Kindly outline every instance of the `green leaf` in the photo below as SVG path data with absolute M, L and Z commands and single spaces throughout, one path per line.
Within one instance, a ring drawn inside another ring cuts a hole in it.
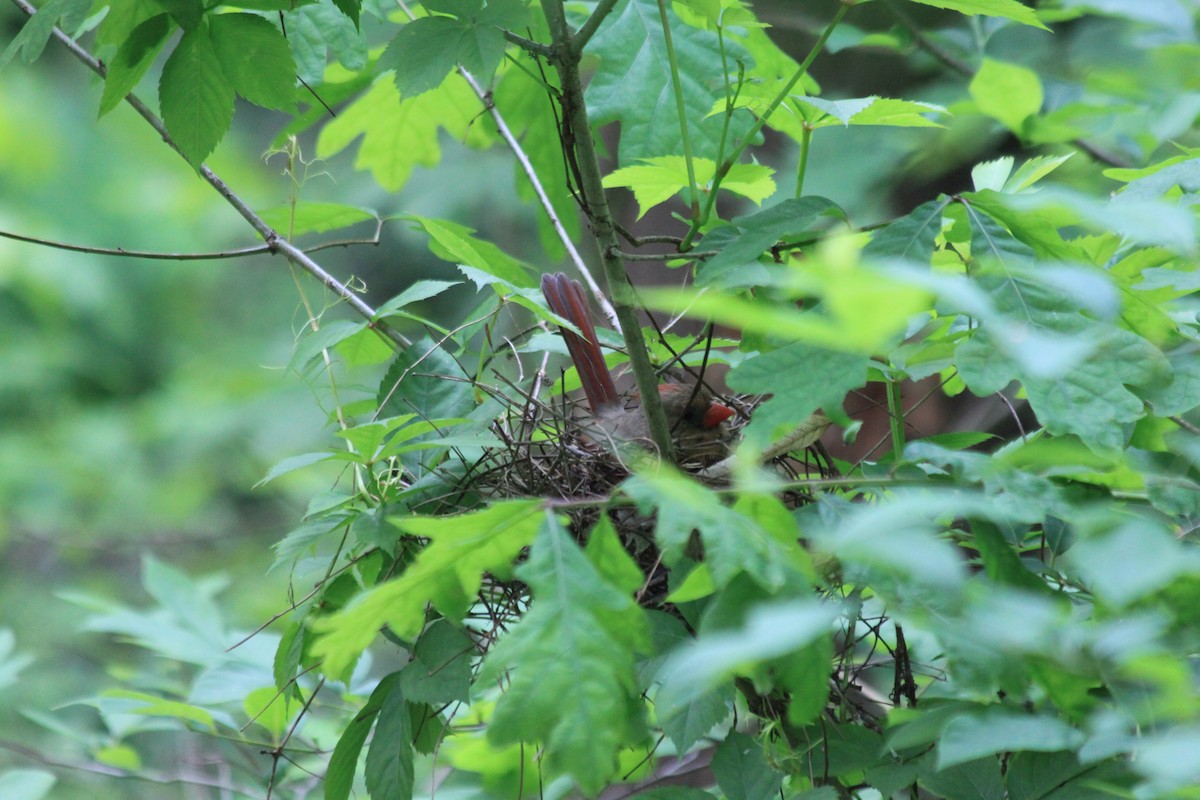
M 491 135 L 484 131 L 484 125 L 472 125 L 484 109 L 466 82 L 457 76 L 452 76 L 434 90 L 417 97 L 402 99 L 393 81 L 385 78 L 377 80 L 365 94 L 345 108 L 322 128 L 317 145 L 317 157 L 328 159 L 363 136 L 355 162 L 356 169 L 369 169 L 382 188 L 395 193 L 406 183 L 416 166 L 433 166 L 440 160 L 439 129 L 443 129 L 451 137 L 473 143 L 488 141 Z
M 163 120 L 173 140 L 189 163 L 196 168 L 213 150 L 229 128 L 233 117 L 235 91 L 224 74 L 220 59 L 213 46 L 208 27 L 202 25 L 186 33 L 164 65 L 159 85 L 159 94 Z
M 391 800 L 411 800 L 415 781 L 410 706 L 401 687 L 403 679 L 399 685 L 394 685 L 384 700 L 379 712 L 365 764 L 365 782 L 369 795 L 373 798 L 387 798 Z
M 655 699 L 656 711 L 662 717 L 669 718 L 684 712 L 688 706 L 700 700 L 735 675 L 755 674 L 755 666 L 766 662 L 783 663 L 811 647 L 822 654 L 830 652 L 824 640 L 831 638 L 832 624 L 837 615 L 834 609 L 811 600 L 805 599 L 761 604 L 752 607 L 741 627 L 702 632 L 697 639 L 674 652 L 660 672 L 661 688 Z M 829 665 L 827 661 L 821 672 L 827 679 Z M 811 659 L 803 659 L 806 667 L 812 664 Z
M 855 125 L 869 125 L 903 127 L 943 127 L 928 116 L 934 114 L 949 114 L 945 108 L 933 104 L 874 96 L 854 99 L 834 100 L 806 96 L 794 99 L 801 108 L 810 107 L 821 113 L 812 115 L 818 119 L 809 123 L 814 129 L 839 124 L 846 126 Z
M 278 206 L 260 211 L 259 215 L 273 228 L 286 233 L 290 236 L 298 236 L 309 232 L 323 233 L 352 226 L 363 222 L 376 220 L 377 216 L 372 212 L 363 208 L 336 203 L 329 203 L 300 201 L 292 205 Z
M 42 770 L 30 769 L 8 769 L 0 773 L 0 795 L 8 800 L 41 800 L 46 797 L 56 782 L 56 777 L 51 773 Z
M 166 14 L 159 14 L 139 24 L 121 44 L 116 54 L 109 63 L 98 115 L 103 116 L 117 106 L 121 100 L 133 90 L 158 55 L 171 31 L 170 17 Z
M 955 718 L 944 729 L 937 748 L 937 765 L 939 770 L 965 763 L 984 756 L 1005 752 L 1026 751 L 1040 751 L 1049 752 L 1074 748 L 1084 741 L 1084 734 L 1057 717 L 1025 714 L 999 708 L 989 708 L 979 713 Z
M 344 730 L 335 747 L 326 770 L 324 785 L 324 800 L 348 800 L 352 789 L 360 753 L 368 735 L 386 699 L 392 695 L 399 673 L 392 673 L 379 682 L 364 706 Z
M 761 449 L 793 429 L 815 411 L 824 408 L 831 414 L 840 414 L 846 394 L 867 384 L 868 356 L 837 352 L 798 342 L 748 359 L 731 371 L 728 378 L 730 386 L 740 392 L 772 394 L 776 395 L 757 408 L 743 434 L 744 438 Z M 823 380 L 815 381 L 804 379 L 808 375 L 826 376 Z M 792 380 L 781 379 L 781 376 L 795 376 Z
M 846 352 L 872 353 L 893 347 L 913 316 L 931 306 L 931 293 L 908 275 L 856 261 L 844 251 L 829 250 L 811 254 L 805 260 L 803 269 L 788 273 L 789 289 L 800 296 L 821 298 L 811 309 L 770 301 L 761 294 L 751 298 L 724 292 L 689 289 L 653 289 L 642 291 L 641 296 L 647 306 L 675 314 L 683 314 L 737 327 L 746 335 L 755 334 L 777 340 L 792 340 Z
M 999 121 L 1012 131 L 1019 134 L 1027 118 L 1038 113 L 1041 109 L 1043 98 L 1041 82 L 1036 73 L 1023 66 L 985 58 L 969 85 L 970 92 L 981 112 Z
M 377 402 L 382 418 L 416 413 L 427 419 L 455 418 L 467 416 L 475 407 L 473 391 L 470 383 L 455 360 L 430 339 L 422 339 L 397 355 L 381 381 L 377 395 Z
M 296 66 L 287 41 L 276 27 L 261 16 L 248 13 L 217 14 L 211 18 L 210 27 L 213 44 L 227 77 L 237 94 L 250 102 L 265 108 L 287 111 L 293 110 L 296 104 Z
M 363 35 L 354 22 L 331 4 L 321 3 L 301 6 L 284 12 L 288 41 L 298 68 L 299 77 L 313 87 L 325 81 L 326 63 L 330 54 L 343 66 L 352 71 L 362 70 L 368 60 L 368 49 Z M 353 93 L 360 91 L 371 82 L 372 74 L 368 72 L 349 79 L 340 86 L 353 87 Z M 327 85 L 322 88 L 322 98 L 331 103 L 345 101 L 349 96 L 329 96 L 332 87 Z M 313 103 L 314 112 L 324 119 L 328 112 L 318 103 Z
M 1009 763 L 1005 776 L 1005 781 L 1010 797 L 1035 798 L 1045 798 L 1060 787 L 1065 785 L 1075 777 L 1087 772 L 1087 767 L 1081 765 L 1075 754 L 1068 752 L 1034 752 L 1025 751 L 1015 754 Z
M 410 305 L 420 302 L 440 294 L 462 284 L 458 281 L 418 280 L 398 295 L 378 307 L 376 317 L 381 319 L 390 316 L 408 316 L 401 310 Z
M 742 800 L 767 800 L 778 795 L 784 775 L 775 769 L 767 761 L 762 744 L 743 733 L 735 731 L 729 734 L 717 748 L 712 760 L 713 773 L 718 785 L 726 797 Z
M 353 22 L 356 29 L 360 24 L 360 18 L 361 0 L 333 0 L 334 6 Z
M 1019 370 L 1013 362 L 999 353 L 995 341 L 986 335 L 976 335 L 958 348 L 956 362 L 964 380 L 974 393 L 982 396 L 1001 389 L 1014 379 L 1022 378 L 1031 406 L 1047 429 L 1056 434 L 1074 434 L 1098 451 L 1119 449 L 1127 441 L 1130 431 L 1129 425 L 1145 415 L 1144 401 L 1130 390 L 1129 386 L 1152 385 L 1166 373 L 1165 359 L 1157 349 L 1136 335 L 1119 329 L 1093 330 L 1087 343 L 1092 354 L 1069 369 L 1053 375 L 1049 369 L 1032 372 Z
M 122 713 L 156 717 L 166 717 L 188 723 L 196 723 L 213 732 L 217 728 L 212 713 L 202 707 L 184 702 L 168 700 L 148 693 L 126 690 L 109 690 L 100 695 L 104 698 L 131 701 L 127 704 L 122 704 Z
M 325 660 L 323 668 L 328 675 L 344 675 L 385 624 L 400 638 L 413 638 L 424 626 L 426 604 L 431 604 L 449 619 L 460 619 L 472 601 L 486 572 L 506 572 L 515 556 L 534 538 L 542 518 L 539 500 L 516 500 L 497 503 L 482 511 L 446 517 L 405 517 L 393 521 L 408 534 L 431 540 L 400 576 L 360 595 L 350 607 L 333 615 L 313 620 L 319 636 L 313 647 L 314 655 Z
M 164 12 L 164 7 L 155 0 L 127 0 L 123 2 L 110 5 L 108 11 L 97 30 L 95 43 L 107 47 L 120 47 L 129 37 L 134 29 L 147 20 Z
M 762 285 L 768 281 L 767 271 L 759 262 L 760 257 L 779 242 L 808 232 L 819 231 L 837 219 L 845 220 L 845 213 L 831 201 L 822 197 L 809 196 L 801 198 L 790 198 L 752 215 L 735 218 L 730 225 L 721 227 L 705 236 L 702 244 L 703 250 L 719 248 L 721 253 L 701 264 L 696 285 L 704 287 L 734 287 Z
M 185 31 L 191 32 L 200 27 L 204 14 L 204 6 L 202 0 L 156 0 L 159 6 L 166 10 Z
M 507 254 L 493 243 L 473 237 L 474 230 L 466 226 L 446 220 L 410 215 L 403 216 L 421 227 L 431 237 L 430 251 L 444 260 L 473 267 L 517 287 L 532 287 L 537 284 L 532 276 L 534 271 L 529 266 Z
M 644 510 L 657 509 L 655 536 L 667 564 L 678 563 L 683 557 L 693 531 L 698 531 L 705 548 L 706 560 L 718 588 L 724 585 L 743 571 L 766 589 L 777 589 L 796 576 L 795 562 L 788 550 L 797 547 L 795 540 L 781 541 L 744 514 L 723 505 L 719 497 L 700 484 L 680 474 L 664 468 L 640 474 L 624 483 L 624 490 Z
M 380 70 L 395 70 L 394 81 L 402 97 L 414 98 L 441 85 L 459 61 L 459 47 L 467 33 L 460 20 L 443 16 L 430 16 L 417 19 L 403 26 L 389 44 L 380 59 L 379 66 Z M 504 43 L 501 35 L 498 44 L 502 55 Z
M 622 0 L 605 20 L 587 47 L 588 54 L 600 58 L 600 64 L 585 92 L 593 125 L 621 122 L 620 163 L 683 152 L 676 104 L 672 101 L 671 74 L 656 0 Z M 716 34 L 683 24 L 668 5 L 667 12 L 680 76 L 693 154 L 716 160 L 723 120 L 708 115 L 715 101 L 724 98 L 724 79 Z M 729 64 L 750 63 L 751 59 L 742 47 L 727 39 L 724 46 Z M 748 116 L 734 115 L 727 139 L 734 142 L 748 131 L 752 123 Z
M 922 264 L 930 263 L 942 225 L 943 213 L 951 201 L 949 197 L 943 196 L 919 206 L 906 216 L 896 220 L 874 235 L 863 251 L 864 258 L 896 258 L 909 260 Z
M 472 658 L 476 651 L 474 644 L 464 632 L 444 619 L 432 623 L 421 635 L 414 647 L 411 661 L 401 672 L 400 692 L 411 702 L 440 706 L 453 701 L 467 702 L 472 678 Z
M 1183 547 L 1162 527 L 1146 519 L 1122 525 L 1111 532 L 1090 536 L 1078 542 L 1068 553 L 1069 561 L 1100 598 L 1121 608 L 1160 589 L 1182 574 L 1200 574 L 1200 555 L 1195 550 Z
M 912 0 L 925 5 L 952 10 L 967 15 L 985 15 L 1006 18 L 1022 24 L 1049 30 L 1038 20 L 1034 10 L 1015 0 Z
M 661 156 L 640 159 L 641 165 L 621 168 L 604 177 L 603 186 L 607 188 L 626 187 L 633 191 L 639 207 L 639 220 L 649 210 L 689 187 L 685 158 L 681 156 Z M 721 184 L 721 188 L 746 197 L 758 204 L 775 193 L 775 184 L 770 176 L 775 172 L 771 168 L 756 164 L 735 164 Z M 716 165 L 711 159 L 695 158 L 692 163 L 697 186 L 704 190 L 715 177 Z
M 988 757 L 946 767 L 935 772 L 931 769 L 923 770 L 920 776 L 920 785 L 937 796 L 958 800 L 1005 800 L 1006 796 L 999 761 L 995 758 Z
M 648 650 L 649 638 L 644 615 L 627 592 L 609 583 L 593 566 L 555 518 L 547 515 L 545 526 L 531 548 L 528 561 L 516 574 L 532 588 L 534 599 L 530 612 L 490 651 L 480 682 L 491 682 L 504 670 L 509 684 L 497 704 L 487 735 L 497 744 L 544 741 L 550 765 L 573 776 L 587 795 L 595 795 L 616 773 L 618 751 L 645 738 L 639 690 L 634 679 L 633 650 Z
M 282 475 L 332 458 L 332 454 L 326 451 L 322 451 L 293 456 L 283 460 L 270 468 L 267 473 L 255 486 L 260 486 Z
M 69 33 L 73 33 L 86 17 L 92 5 L 91 0 L 48 0 L 25 24 L 0 55 L 0 70 L 20 51 L 22 62 L 27 65 L 33 63 L 41 54 L 56 25 Z

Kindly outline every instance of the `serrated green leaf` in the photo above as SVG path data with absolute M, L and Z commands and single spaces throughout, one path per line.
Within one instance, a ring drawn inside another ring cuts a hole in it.
M 999 121 L 1012 131 L 1020 134 L 1025 119 L 1041 111 L 1043 97 L 1041 82 L 1036 73 L 1023 66 L 985 58 L 969 85 L 969 90 L 981 112 Z
M 435 419 L 464 417 L 475 408 L 473 390 L 461 368 L 453 358 L 429 339 L 421 339 L 406 350 L 398 354 L 381 381 L 377 396 L 381 417 L 397 417 L 416 412 L 426 419 Z
M 1147 520 L 1122 525 L 1113 531 L 1088 537 L 1077 543 L 1068 553 L 1070 561 L 1099 597 L 1119 608 L 1160 589 L 1180 575 L 1200 573 L 1200 556 L 1193 550 L 1184 548 L 1162 527 Z
M 312 232 L 323 233 L 352 226 L 363 222 L 376 220 L 377 216 L 367 209 L 343 204 L 300 201 L 293 205 L 278 206 L 260 211 L 259 215 L 274 229 L 285 232 L 290 236 L 297 236 Z
M 379 66 L 381 70 L 395 70 L 394 80 L 402 98 L 414 98 L 441 85 L 459 61 L 458 52 L 460 40 L 464 35 L 464 27 L 459 20 L 444 16 L 430 16 L 417 19 L 403 26 L 389 44 L 380 59 Z
M 334 320 L 323 323 L 315 332 L 306 327 L 306 333 L 296 346 L 288 368 L 302 370 L 308 366 L 310 362 L 319 357 L 323 352 L 364 329 L 368 323 L 351 320 Z
M 661 688 L 656 698 L 656 710 L 665 717 L 672 716 L 734 675 L 750 673 L 757 664 L 783 658 L 813 644 L 818 639 L 829 638 L 836 611 L 815 601 L 806 599 L 761 604 L 752 608 L 740 628 L 704 632 L 693 642 L 681 648 L 670 657 L 660 673 Z
M 209 23 L 215 51 L 223 66 L 224 72 L 237 94 L 250 102 L 265 108 L 287 111 L 294 109 L 296 102 L 296 66 L 287 41 L 276 27 L 261 16 L 248 13 L 216 14 Z
M 377 685 L 367 702 L 345 729 L 335 746 L 326 769 L 323 800 L 348 800 L 352 789 L 360 753 L 377 716 L 385 701 L 391 694 L 398 680 L 398 673 L 391 673 Z
M 769 393 L 775 396 L 758 407 L 743 435 L 745 439 L 760 448 L 765 448 L 788 433 L 818 409 L 827 409 L 827 413 L 838 414 L 847 393 L 866 384 L 869 359 L 864 355 L 842 353 L 797 342 L 748 359 L 731 371 L 728 378 L 730 386 L 738 391 L 753 393 Z M 828 376 L 822 381 L 803 380 L 801 376 L 816 374 Z M 781 380 L 781 376 L 796 376 L 796 380 Z
M 943 213 L 951 201 L 949 197 L 943 196 L 919 206 L 906 216 L 894 221 L 874 235 L 863 251 L 864 258 L 899 258 L 927 265 L 933 257 L 937 236 L 941 233 Z
M 199 706 L 179 701 L 170 700 L 143 692 L 127 690 L 111 690 L 101 693 L 102 698 L 130 701 L 122 706 L 125 713 L 156 717 L 164 717 L 197 724 L 212 731 L 216 729 L 215 721 L 211 712 Z
M 440 160 L 439 129 L 444 129 L 450 136 L 473 143 L 487 141 L 491 136 L 479 125 L 471 126 L 483 109 L 468 85 L 459 76 L 451 76 L 436 89 L 414 98 L 401 98 L 393 80 L 385 78 L 376 81 L 364 95 L 344 109 L 324 126 L 318 140 L 317 153 L 320 158 L 331 158 L 359 137 L 363 137 L 355 162 L 355 168 L 370 170 L 378 183 L 390 192 L 398 191 L 407 181 L 416 165 L 433 166 Z
M 717 586 L 723 586 L 743 571 L 766 589 L 777 589 L 798 575 L 788 549 L 796 544 L 781 542 L 745 515 L 723 505 L 717 496 L 698 483 L 679 474 L 663 470 L 641 474 L 627 481 L 623 488 L 644 510 L 657 509 L 655 538 L 668 564 L 677 563 L 683 556 L 693 532 L 698 530 L 705 549 L 706 560 Z
M 127 95 L 133 90 L 160 52 L 171 30 L 170 16 L 166 14 L 159 14 L 139 24 L 121 44 L 115 56 L 109 63 L 98 115 L 103 116 L 113 109 Z
M 472 661 L 477 649 L 467 634 L 447 621 L 439 620 L 431 624 L 421 635 L 413 648 L 412 659 L 401 671 L 400 691 L 409 702 L 426 703 L 439 707 L 453 701 L 467 702 L 472 679 Z
M 396 314 L 409 305 L 434 297 L 456 286 L 462 285 L 457 281 L 420 280 L 415 282 L 402 292 L 377 308 L 376 318 L 383 318 Z
M 0 55 L 0 68 L 2 68 L 20 51 L 23 64 L 32 64 L 42 53 L 54 27 L 58 26 L 69 32 L 73 32 L 85 18 L 92 5 L 91 0 L 50 0 L 27 20 L 21 29 Z
M 596 794 L 616 772 L 618 750 L 641 740 L 646 734 L 633 667 L 633 650 L 648 648 L 646 621 L 631 595 L 606 581 L 554 517 L 546 516 L 546 524 L 530 550 L 529 560 L 516 573 L 532 588 L 534 599 L 530 612 L 491 650 L 479 681 L 489 681 L 504 670 L 509 684 L 497 704 L 487 736 L 497 744 L 544 741 L 549 764 L 572 775 L 588 795 Z
M 717 748 L 712 760 L 712 769 L 718 785 L 726 797 L 742 800 L 767 800 L 778 795 L 784 776 L 769 764 L 760 742 L 737 730 L 729 734 Z
M 374 733 L 367 754 L 364 775 L 367 791 L 372 798 L 386 798 L 390 800 L 411 800 L 415 781 L 410 708 L 400 685 L 395 685 L 384 700 L 377 716 Z
M 493 243 L 473 236 L 474 231 L 469 227 L 447 220 L 409 215 L 403 217 L 418 224 L 431 238 L 431 251 L 440 258 L 475 268 L 517 287 L 532 287 L 537 284 L 533 277 L 534 271 L 529 266 L 507 254 Z
M 1015 0 L 912 0 L 925 5 L 952 10 L 967 15 L 982 15 L 995 16 L 1013 20 L 1022 24 L 1049 30 L 1038 20 L 1034 10 Z
M 288 39 L 299 73 L 299 77 L 311 86 L 316 86 L 324 82 L 327 58 L 331 54 L 344 68 L 358 73 L 368 62 L 368 49 L 362 33 L 350 19 L 330 3 L 305 5 L 284 13 Z M 346 82 L 356 86 L 356 92 L 369 85 L 373 75 L 367 72 Z M 322 97 L 326 102 L 339 101 L 346 98 L 326 98 L 327 88 L 322 90 Z M 314 103 L 322 119 L 329 114 L 320 104 Z
M 1025 191 L 1070 159 L 1074 153 L 1068 153 L 1058 156 L 1041 156 L 1028 159 L 1012 174 L 1003 187 L 1003 191 L 1013 193 Z
M 184 35 L 164 66 L 159 85 L 159 94 L 163 120 L 173 140 L 189 163 L 196 168 L 209 155 L 228 130 L 233 116 L 235 92 L 225 75 L 220 60 L 213 46 L 207 26 L 199 26 Z
M 1026 714 L 999 708 L 992 708 L 973 715 L 958 717 L 950 721 L 942 733 L 937 749 L 938 770 L 971 761 L 980 757 L 1008 751 L 1055 751 L 1073 748 L 1084 742 L 1084 735 L 1059 718 Z
M 604 177 L 603 187 L 628 187 L 633 191 L 639 206 L 639 219 L 651 208 L 671 198 L 676 194 L 689 188 L 686 161 L 683 156 L 661 156 L 641 159 L 641 165 L 621 168 Z M 759 164 L 735 164 L 721 184 L 721 188 L 746 197 L 758 204 L 772 195 L 776 188 L 771 176 L 775 170 Z M 698 188 L 707 188 L 715 176 L 716 163 L 708 159 L 694 158 L 693 169 Z
M 168 12 L 181 28 L 188 32 L 192 32 L 200 27 L 204 12 L 204 6 L 202 0 L 155 0 L 161 7 Z
M 328 452 L 315 452 L 306 454 L 289 457 L 271 467 L 266 474 L 255 486 L 260 486 L 284 474 L 330 459 L 333 455 Z
M 360 16 L 361 0 L 333 0 L 334 6 L 353 22 L 356 29 L 360 24 Z
M 96 33 L 97 45 L 119 47 L 127 40 L 134 29 L 148 19 L 164 12 L 164 8 L 154 0 L 125 0 L 125 2 L 111 4 Z
M 424 625 L 426 604 L 431 604 L 449 619 L 461 618 L 478 590 L 485 572 L 507 570 L 514 557 L 534 538 L 542 517 L 539 500 L 516 500 L 497 503 L 482 511 L 446 517 L 408 517 L 394 520 L 405 532 L 431 540 L 410 566 L 397 578 L 362 594 L 350 607 L 331 616 L 313 621 L 319 636 L 313 647 L 315 657 L 323 658 L 326 675 L 344 675 L 385 624 L 400 638 L 413 638 Z
M 683 152 L 676 103 L 663 100 L 672 96 L 670 69 L 656 0 L 622 0 L 607 18 L 588 45 L 587 54 L 599 57 L 601 63 L 587 88 L 586 96 L 592 122 L 599 125 L 614 121 L 621 122 L 620 162 Z M 724 79 L 716 34 L 683 24 L 669 7 L 667 11 L 680 77 L 693 153 L 699 157 L 716 158 L 724 120 L 708 115 L 715 101 L 724 97 Z M 724 46 L 728 63 L 751 63 L 753 59 L 743 48 L 727 38 Z M 752 123 L 747 115 L 734 115 L 727 138 L 731 142 L 747 133 Z

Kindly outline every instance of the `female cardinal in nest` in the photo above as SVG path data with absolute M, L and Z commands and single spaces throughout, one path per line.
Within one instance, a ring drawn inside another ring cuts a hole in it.
M 576 366 L 591 413 L 588 423 L 594 438 L 607 440 L 601 444 L 618 445 L 626 443 L 651 444 L 648 425 L 635 395 L 627 401 L 620 396 L 605 363 L 581 284 L 560 273 L 543 275 L 541 286 L 551 311 L 573 323 L 584 336 L 563 328 L 562 333 L 572 360 Z M 711 393 L 701 385 L 681 383 L 665 383 L 658 387 L 668 422 L 677 447 L 676 458 L 680 464 L 710 464 L 727 455 L 726 438 L 720 424 L 735 413 L 732 409 L 714 401 Z

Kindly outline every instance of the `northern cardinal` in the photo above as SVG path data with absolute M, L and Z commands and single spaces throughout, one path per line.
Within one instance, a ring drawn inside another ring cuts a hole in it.
M 647 422 L 635 395 L 627 400 L 620 395 L 604 360 L 581 285 L 563 273 L 543 275 L 541 287 L 552 311 L 575 325 L 584 336 L 563 328 L 562 333 L 572 360 L 576 367 L 592 414 L 587 424 L 597 433 L 592 438 L 609 440 L 601 444 L 618 445 L 629 443 L 651 444 Z M 709 464 L 727 455 L 726 440 L 720 424 L 734 414 L 733 409 L 714 401 L 711 393 L 704 387 L 682 383 L 664 383 L 658 387 L 672 435 L 677 447 L 676 459 L 681 464 Z

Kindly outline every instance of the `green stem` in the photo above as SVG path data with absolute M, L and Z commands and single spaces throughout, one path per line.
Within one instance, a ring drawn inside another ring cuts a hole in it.
M 802 129 L 801 144 L 799 162 L 797 170 L 797 184 L 794 197 L 798 198 L 802 196 L 804 183 L 809 155 L 813 130 L 806 122 Z
M 720 184 L 775 111 L 787 98 L 796 84 L 804 76 L 834 30 L 848 11 L 851 4 L 848 0 L 843 0 L 836 14 L 793 75 L 758 118 L 750 130 L 737 145 L 734 150 L 718 167 L 715 173 L 705 209 L 699 220 L 693 223 L 680 246 L 680 251 L 686 251 L 711 214 Z
M 685 106 L 677 59 L 667 13 L 665 0 L 657 0 L 663 32 L 668 63 L 672 79 L 672 85 L 677 112 L 690 194 L 691 218 L 693 225 L 698 222 L 700 214 L 699 194 L 696 180 Z
M 886 385 L 888 410 L 893 446 L 894 459 L 898 464 L 901 459 L 905 445 L 904 424 L 900 379 L 889 378 Z
M 600 0 L 591 15 L 580 28 L 574 37 L 565 40 L 569 45 L 570 52 L 575 55 L 579 55 L 605 18 L 611 13 L 618 0 Z
M 637 312 L 632 304 L 633 294 L 620 254 L 616 231 L 602 184 L 602 174 L 585 104 L 579 66 L 581 54 L 571 43 L 571 34 L 566 19 L 562 0 L 540 0 L 554 45 L 559 48 L 560 56 L 554 63 L 560 79 L 563 123 L 573 135 L 573 145 L 580 175 L 582 201 L 602 262 L 609 289 L 641 398 L 641 408 L 646 417 L 650 436 L 664 460 L 674 460 L 669 427 L 658 390 L 657 376 L 650 361 Z

